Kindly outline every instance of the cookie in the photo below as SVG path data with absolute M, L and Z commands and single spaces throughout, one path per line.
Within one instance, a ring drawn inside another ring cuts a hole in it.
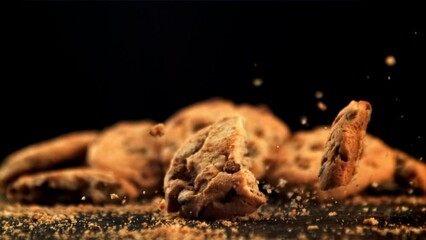
M 80 203 L 90 202 L 98 204 L 105 203 L 120 203 L 125 199 L 135 199 L 137 196 L 137 189 L 132 184 L 110 172 L 101 170 L 83 167 L 79 168 L 73 168 L 48 171 L 40 173 L 25 175 L 21 176 L 7 187 L 7 198 L 12 201 L 27 203 L 51 204 L 60 203 Z
M 53 139 L 31 145 L 11 154 L 5 159 L 0 171 L 0 191 L 4 193 L 10 182 L 11 182 L 22 174 L 37 172 L 53 168 L 59 168 L 63 166 L 80 165 L 85 161 L 87 146 L 97 137 L 97 133 L 93 131 L 82 131 L 80 132 L 75 132 L 63 135 Z
M 302 187 L 309 186 L 311 187 L 318 182 L 318 173 L 320 168 L 322 155 L 324 154 L 324 149 L 327 138 L 330 132 L 329 128 L 325 127 L 318 127 L 312 130 L 297 131 L 291 139 L 279 147 L 277 158 L 272 158 L 267 161 L 268 171 L 265 177 L 267 182 L 282 192 L 286 191 L 280 185 L 283 180 L 287 182 L 287 189 L 290 187 Z
M 355 176 L 348 185 L 321 192 L 317 175 L 321 165 L 321 160 L 324 153 L 324 148 L 330 133 L 330 127 L 318 127 L 312 130 L 296 131 L 292 138 L 280 147 L 278 157 L 267 162 L 269 168 L 266 175 L 267 182 L 285 196 L 289 190 L 296 188 L 315 192 L 318 199 L 323 200 L 333 199 L 337 200 L 358 194 L 371 185 L 384 183 L 393 180 L 395 169 L 396 152 L 381 140 L 371 135 L 367 134 L 364 141 L 365 146 L 363 154 L 357 165 L 358 170 Z M 283 182 L 287 183 L 284 185 L 280 184 Z
M 356 165 L 361 156 L 363 148 L 363 141 L 366 134 L 367 125 L 369 123 L 372 110 L 371 105 L 365 101 L 351 101 L 349 105 L 342 109 L 337 116 L 334 121 L 331 128 L 331 132 L 326 144 L 325 151 L 321 163 L 321 167 L 319 173 L 319 181 L 321 190 L 327 190 L 342 186 L 349 184 L 356 172 Z
M 90 146 L 88 152 L 88 162 L 91 167 L 104 170 L 111 171 L 123 178 L 133 183 L 138 188 L 140 196 L 150 196 L 162 190 L 163 177 L 164 177 L 160 160 L 159 159 L 159 143 L 158 138 L 151 135 L 155 123 L 148 121 L 137 121 L 129 122 L 120 122 L 102 131 L 97 139 Z
M 186 139 L 201 129 L 212 124 L 222 118 L 228 116 L 234 116 L 236 113 L 242 115 L 246 120 L 246 127 L 249 138 L 249 152 L 255 160 L 251 170 L 255 175 L 259 179 L 263 178 L 265 172 L 264 161 L 275 148 L 287 139 L 288 139 L 291 133 L 287 125 L 275 116 L 270 110 L 263 106 L 253 106 L 245 104 L 241 105 L 236 105 L 230 101 L 219 99 L 212 99 L 191 105 L 181 110 L 168 119 L 165 124 L 166 130 L 161 158 L 165 167 L 168 167 L 173 155 Z
M 396 167 L 397 152 L 386 144 L 380 139 L 371 135 L 367 134 L 364 141 L 364 152 L 361 158 L 358 162 L 357 173 L 348 185 L 325 191 L 320 191 L 319 183 L 316 187 L 319 199 L 324 200 L 333 199 L 337 200 L 346 198 L 350 196 L 353 196 L 365 190 L 369 185 L 378 185 L 393 180 Z
M 164 188 L 168 212 L 179 212 L 183 217 L 212 219 L 227 218 L 249 214 L 255 211 L 258 207 L 266 202 L 266 197 L 259 191 L 257 181 L 253 173 L 249 170 L 253 163 L 253 159 L 247 155 L 248 151 L 247 144 L 247 135 L 241 115 L 222 119 L 199 131 L 188 139 L 178 150 L 172 159 L 170 167 L 165 177 Z

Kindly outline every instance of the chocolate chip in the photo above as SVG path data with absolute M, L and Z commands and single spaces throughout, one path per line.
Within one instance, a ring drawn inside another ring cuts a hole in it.
M 232 173 L 230 174 L 240 171 L 240 164 L 238 164 L 232 161 L 227 161 L 224 165 L 223 170 L 228 173 Z

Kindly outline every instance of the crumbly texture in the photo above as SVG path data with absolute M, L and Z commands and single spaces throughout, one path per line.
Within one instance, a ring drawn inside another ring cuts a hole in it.
M 290 137 L 291 133 L 286 123 L 278 118 L 265 106 L 254 106 L 245 104 L 237 105 L 230 101 L 217 98 L 196 103 L 182 109 L 169 118 L 165 123 L 165 135 L 163 140 L 164 144 L 161 153 L 161 157 L 165 168 L 167 169 L 174 154 L 187 138 L 202 129 L 225 117 L 240 114 L 246 119 L 246 126 L 248 137 L 248 143 L 249 153 L 254 160 L 251 170 L 258 179 L 263 179 L 265 172 L 264 161 L 272 156 L 276 153 L 276 147 L 280 145 Z
M 416 198 L 416 201 L 390 197 L 386 197 L 388 202 L 379 204 L 374 199 L 358 199 L 357 203 L 313 204 L 301 202 L 296 205 L 278 202 L 272 202 L 259 208 L 256 213 L 246 217 L 241 217 L 230 220 L 218 220 L 212 221 L 186 219 L 166 212 L 163 199 L 157 198 L 151 201 L 117 205 L 96 206 L 89 204 L 45 206 L 0 203 L 0 235 L 2 239 L 156 239 L 298 239 L 303 236 L 307 239 L 375 239 L 424 239 L 426 235 L 426 225 L 424 221 L 426 215 L 425 198 Z M 378 221 L 377 225 L 363 224 L 364 219 L 373 218 Z M 335 212 L 336 216 L 328 216 L 328 212 Z M 402 211 L 403 206 L 408 210 Z M 362 211 L 365 207 L 369 211 Z M 310 211 L 309 215 L 303 214 Z
M 30 175 L 24 175 L 19 178 L 8 187 L 7 196 L 9 200 L 18 202 L 29 203 L 42 203 L 46 204 L 65 203 L 73 203 L 80 202 L 82 198 L 87 202 L 91 202 L 96 204 L 112 202 L 120 203 L 122 199 L 135 199 L 137 196 L 137 189 L 132 184 L 110 172 L 101 170 L 86 168 L 82 167 L 48 171 Z M 116 198 L 111 197 L 113 194 Z
M 284 180 L 287 182 L 286 187 L 295 187 L 312 186 L 318 182 L 318 174 L 321 164 L 320 160 L 324 152 L 325 143 L 330 131 L 327 127 L 318 127 L 312 130 L 299 131 L 295 133 L 291 139 L 279 147 L 277 157 L 269 159 L 266 164 L 268 168 L 268 171 L 266 175 L 266 181 L 268 182 L 274 187 L 279 189 L 286 186 L 280 186 L 280 182 Z M 279 190 L 285 194 L 285 189 Z
M 321 163 L 321 167 L 319 173 L 319 182 L 321 190 L 327 190 L 346 185 L 350 183 L 356 172 L 356 166 L 361 156 L 364 147 L 363 142 L 366 132 L 367 126 L 370 120 L 372 109 L 371 105 L 365 101 L 351 101 L 346 107 L 341 110 L 332 124 L 330 136 L 326 144 L 325 151 Z
M 395 181 L 399 182 L 402 186 L 408 189 L 419 192 L 421 194 L 426 194 L 426 163 L 422 162 L 410 155 L 399 150 L 396 150 L 397 158 L 396 164 Z
M 378 138 L 371 135 L 367 134 L 364 141 L 365 145 L 364 152 L 358 164 L 358 172 L 348 185 L 339 187 L 326 191 L 320 191 L 317 174 L 321 165 L 321 158 L 324 153 L 324 148 L 330 133 L 330 127 L 318 127 L 312 130 L 302 131 L 296 132 L 292 138 L 283 145 L 280 148 L 278 157 L 268 162 L 269 169 L 266 176 L 266 180 L 274 190 L 282 195 L 286 195 L 295 188 L 309 190 L 313 192 L 319 200 L 340 200 L 360 193 L 373 184 L 382 184 L 395 181 L 394 177 L 396 165 L 397 152 Z M 418 165 L 425 166 L 420 161 Z M 279 184 L 285 181 L 285 185 Z M 420 166 L 416 169 L 421 170 Z
M 15 152 L 6 157 L 4 163 L 0 169 L 0 192 L 5 192 L 9 184 L 22 174 L 38 172 L 54 168 L 58 168 L 64 165 L 80 165 L 84 163 L 87 148 L 90 143 L 94 141 L 98 134 L 94 131 L 80 131 L 62 135 L 56 138 L 35 144 L 29 146 Z
M 99 137 L 90 145 L 88 153 L 88 162 L 90 166 L 97 169 L 101 169 L 113 172 L 122 178 L 124 178 L 133 183 L 138 189 L 138 195 L 144 197 L 151 196 L 161 191 L 164 176 L 159 158 L 159 153 L 160 143 L 157 138 L 150 135 L 151 129 L 155 126 L 153 122 L 147 121 L 136 121 L 134 122 L 120 122 L 102 131 Z
M 178 212 L 183 216 L 191 218 L 205 218 L 210 219 L 227 218 L 249 214 L 255 211 L 258 207 L 266 202 L 266 198 L 263 193 L 259 191 L 256 179 L 250 169 L 253 163 L 253 159 L 247 155 L 247 136 L 242 116 L 235 116 L 220 120 L 212 125 L 201 130 L 187 140 L 178 150 L 165 177 L 164 188 L 168 212 Z
M 359 161 L 357 169 L 357 173 L 353 179 L 345 186 L 338 187 L 327 191 L 319 191 L 319 186 L 316 186 L 319 198 L 322 199 L 343 199 L 357 194 L 361 192 L 371 185 L 385 183 L 390 181 L 394 181 L 394 175 L 396 167 L 396 159 L 397 155 L 394 149 L 391 148 L 378 138 L 371 135 L 367 134 L 364 141 L 365 146 L 363 155 Z

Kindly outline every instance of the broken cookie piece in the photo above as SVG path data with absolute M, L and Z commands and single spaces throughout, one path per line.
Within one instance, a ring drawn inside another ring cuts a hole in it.
M 186 139 L 198 131 L 225 117 L 233 116 L 237 113 L 246 119 L 245 124 L 248 136 L 248 142 L 249 154 L 254 160 L 251 170 L 258 179 L 262 179 L 265 173 L 264 161 L 268 158 L 271 153 L 275 153 L 276 147 L 280 145 L 290 137 L 291 133 L 287 125 L 273 114 L 266 106 L 254 106 L 246 104 L 237 105 L 230 101 L 218 98 L 215 98 L 190 105 L 177 112 L 166 121 L 165 126 L 165 135 L 163 140 L 163 147 L 161 153 L 163 164 L 167 169 L 174 154 Z
M 369 123 L 372 110 L 371 105 L 365 101 L 351 101 L 349 105 L 342 109 L 337 116 L 332 125 L 330 135 L 326 144 L 325 151 L 323 156 L 319 173 L 319 182 L 321 190 L 327 190 L 342 186 L 349 184 L 356 172 L 356 165 L 361 156 L 363 149 L 363 141 L 366 134 L 367 125 Z
M 54 203 L 79 203 L 84 195 L 84 202 L 90 202 L 98 204 L 105 203 L 120 203 L 120 201 L 111 198 L 112 193 L 123 199 L 135 199 L 137 196 L 137 189 L 132 184 L 110 172 L 102 170 L 87 168 L 72 168 L 60 170 L 55 170 L 29 175 L 25 175 L 20 177 L 7 188 L 7 198 L 12 201 L 27 203 L 56 204 Z
M 172 160 L 171 164 L 164 181 L 164 188 L 168 212 L 178 212 L 183 216 L 191 218 L 201 218 L 212 219 L 227 218 L 249 214 L 255 211 L 258 207 L 266 202 L 266 198 L 263 193 L 259 191 L 256 178 L 249 169 L 253 164 L 253 159 L 247 155 L 247 135 L 241 115 L 222 119 L 210 126 L 204 128 L 188 139 L 179 149 Z
M 80 132 L 75 132 L 63 135 L 53 139 L 31 145 L 11 154 L 5 159 L 0 171 L 0 192 L 5 192 L 8 185 L 21 175 L 27 173 L 32 173 L 46 170 L 54 168 L 59 168 L 63 167 L 76 166 L 83 164 L 85 160 L 87 147 L 98 136 L 97 132 L 91 131 L 82 131 Z
M 128 180 L 138 187 L 140 196 L 151 196 L 158 192 L 161 192 L 164 177 L 160 160 L 159 159 L 159 151 L 160 145 L 157 137 L 152 136 L 152 129 L 156 126 L 153 122 L 147 121 L 136 121 L 132 122 L 129 121 L 125 122 L 120 122 L 102 131 L 99 137 L 90 146 L 88 152 L 88 162 L 91 167 L 105 170 L 113 172 L 119 176 Z

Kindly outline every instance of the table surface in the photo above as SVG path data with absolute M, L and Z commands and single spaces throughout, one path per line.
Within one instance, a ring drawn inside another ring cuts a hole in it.
M 163 199 L 157 198 L 151 202 L 120 205 L 95 206 L 88 204 L 47 206 L 25 205 L 6 203 L 0 203 L 0 235 L 2 239 L 102 239 L 106 238 L 113 239 L 180 239 L 184 237 L 188 239 L 235 239 L 239 238 L 262 239 L 426 239 L 426 201 L 424 197 L 411 198 L 407 201 L 391 200 L 362 201 L 323 203 L 309 202 L 299 198 L 291 201 L 271 200 L 256 213 L 249 216 L 235 219 L 210 221 L 188 220 L 181 218 L 175 214 L 169 214 L 164 209 L 165 204 Z

